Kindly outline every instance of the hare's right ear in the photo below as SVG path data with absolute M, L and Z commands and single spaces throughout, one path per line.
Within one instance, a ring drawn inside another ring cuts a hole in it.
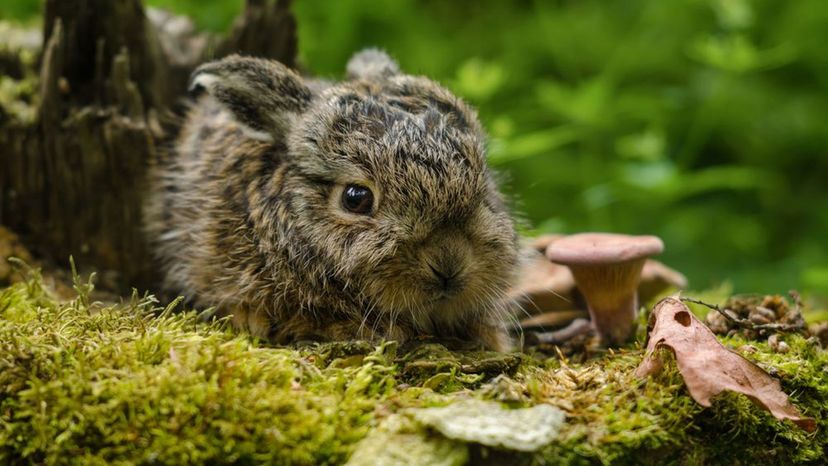
M 292 119 L 307 108 L 311 100 L 311 92 L 297 73 L 277 61 L 233 55 L 223 59 L 202 65 L 195 70 L 190 78 L 189 89 L 191 93 L 205 91 L 211 95 L 234 116 L 249 136 L 263 141 L 270 142 L 284 138 Z

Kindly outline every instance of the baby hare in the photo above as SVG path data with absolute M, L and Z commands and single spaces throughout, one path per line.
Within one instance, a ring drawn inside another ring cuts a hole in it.
M 200 91 L 172 148 L 153 170 L 151 196 L 146 207 L 147 230 L 163 272 L 163 287 L 191 298 L 197 306 L 215 306 L 220 315 L 232 314 L 234 325 L 279 343 L 310 339 L 390 339 L 405 341 L 422 335 L 467 340 L 501 351 L 510 347 L 506 326 L 513 310 L 505 293 L 513 280 L 519 259 L 515 227 L 486 161 L 485 135 L 473 109 L 428 78 L 401 74 L 398 65 L 383 52 L 368 50 L 356 54 L 347 65 L 347 79 L 338 83 L 307 79 L 275 61 L 234 55 L 199 67 L 191 76 L 191 90 Z

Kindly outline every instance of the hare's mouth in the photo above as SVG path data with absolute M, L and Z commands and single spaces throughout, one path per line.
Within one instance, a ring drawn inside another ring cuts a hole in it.
M 375 295 L 381 308 L 415 314 L 429 314 L 435 312 L 447 312 L 464 307 L 473 298 L 471 294 L 475 286 L 475 281 L 465 274 L 454 274 L 457 276 L 441 277 L 436 275 L 429 276 L 400 277 L 394 286 L 381 287 Z
M 427 291 L 420 289 L 411 293 L 406 297 L 401 299 L 397 296 L 390 302 L 386 302 L 384 307 L 395 310 L 410 313 L 413 315 L 430 315 L 434 313 L 449 313 L 464 306 L 468 299 L 461 290 L 455 291 L 435 291 L 431 290 Z
M 454 290 L 443 290 L 431 293 L 426 305 L 432 312 L 449 313 L 459 310 L 464 310 L 472 300 L 469 294 L 469 290 L 465 287 Z
M 460 285 L 456 285 L 449 287 L 442 287 L 432 293 L 433 298 L 432 299 L 433 302 L 446 302 L 451 300 L 461 294 L 465 291 L 464 286 Z
M 429 283 L 425 285 L 423 290 L 425 305 L 432 308 L 446 309 L 454 307 L 459 303 L 467 301 L 467 287 L 465 283 L 458 283 L 451 284 L 437 284 Z

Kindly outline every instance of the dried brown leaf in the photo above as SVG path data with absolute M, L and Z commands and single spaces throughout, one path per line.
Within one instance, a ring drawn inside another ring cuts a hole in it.
M 640 379 L 659 372 L 663 364 L 656 351 L 663 347 L 669 347 L 675 354 L 677 365 L 691 395 L 702 406 L 709 407 L 714 396 L 725 390 L 734 391 L 745 395 L 779 419 L 788 419 L 807 431 L 812 432 L 816 427 L 815 420 L 803 417 L 780 388 L 780 383 L 755 364 L 723 346 L 715 337 L 711 330 L 695 317 L 685 304 L 675 297 L 668 297 L 657 303 L 653 312 L 654 325 L 650 331 L 646 355 L 634 374 Z

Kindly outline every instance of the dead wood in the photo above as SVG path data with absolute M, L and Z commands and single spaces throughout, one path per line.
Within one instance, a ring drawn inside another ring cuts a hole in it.
M 186 80 L 191 70 L 205 60 L 236 52 L 273 58 L 293 66 L 296 54 L 295 22 L 286 0 L 249 0 L 227 39 L 198 33 L 187 19 L 159 11 L 147 11 L 140 0 L 48 0 L 44 2 L 43 48 L 29 70 L 24 69 L 24 49 L 4 51 L 0 72 L 15 79 L 36 81 L 37 90 L 29 103 L 33 119 L 0 107 L 0 223 L 16 231 L 39 257 L 65 266 L 71 254 L 83 266 L 119 272 L 108 285 L 118 288 L 151 286 L 153 273 L 141 227 L 141 206 L 147 186 L 146 173 L 171 135 L 161 123 L 170 119 L 186 92 Z M 9 31 L 0 27 L 0 42 L 4 42 Z

